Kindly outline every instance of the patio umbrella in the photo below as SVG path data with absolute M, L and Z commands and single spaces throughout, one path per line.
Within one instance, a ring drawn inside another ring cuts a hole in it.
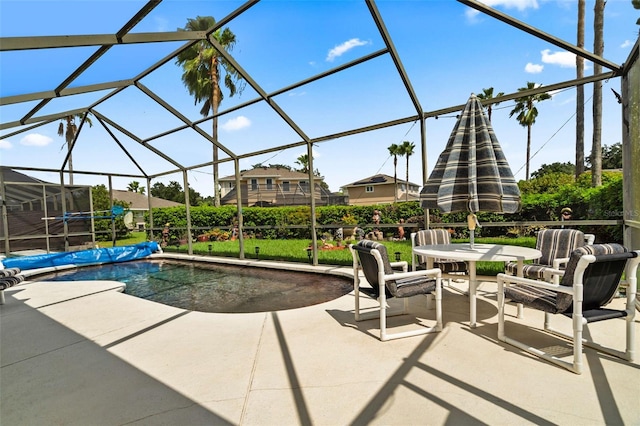
M 451 133 L 446 147 L 440 155 L 436 165 L 421 192 L 420 197 L 422 208 L 436 208 L 445 213 L 469 211 L 468 219 L 472 248 L 475 228 L 478 224 L 475 213 L 479 212 L 514 213 L 520 209 L 520 192 L 512 172 L 481 104 L 475 95 L 471 94 Z

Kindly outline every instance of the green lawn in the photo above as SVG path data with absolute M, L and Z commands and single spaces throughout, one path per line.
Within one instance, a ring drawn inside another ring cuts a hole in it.
M 311 240 L 286 240 L 244 239 L 245 258 L 297 262 L 309 262 L 308 250 Z M 239 241 L 225 241 L 223 242 L 193 242 L 193 249 L 194 254 L 239 258 Z M 352 264 L 352 258 L 349 250 L 344 247 L 318 251 L 318 263 L 323 264 L 348 266 Z M 411 242 L 407 241 L 385 241 L 384 243 L 392 259 L 395 260 L 395 253 L 400 252 L 400 260 L 406 261 L 411 265 Z M 484 243 L 518 245 L 535 248 L 535 237 L 523 237 L 521 238 L 475 238 L 476 243 Z M 504 262 L 477 262 L 477 275 L 488 275 L 493 276 L 504 271 Z M 134 244 L 145 240 L 145 233 L 137 233 L 127 240 L 119 240 L 117 245 Z M 178 246 L 170 246 L 163 249 L 168 252 L 187 252 L 187 245 Z M 453 243 L 469 242 L 465 240 L 452 240 Z M 259 253 L 255 254 L 258 247 Z

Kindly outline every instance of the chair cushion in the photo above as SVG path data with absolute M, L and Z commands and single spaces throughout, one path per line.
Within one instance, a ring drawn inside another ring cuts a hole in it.
M 0 269 L 0 277 L 7 277 L 16 275 L 20 273 L 21 271 L 21 269 L 16 267 L 14 268 L 12 268 Z
M 542 257 L 536 263 L 544 265 L 552 265 L 554 259 L 561 258 L 568 258 L 574 249 L 585 245 L 585 237 L 582 231 L 570 229 L 546 229 L 538 232 L 536 243 L 536 248 L 541 251 Z
M 557 292 L 532 286 L 519 284 L 518 285 L 506 286 L 504 287 L 505 297 L 515 303 L 521 303 L 532 308 L 555 314 L 559 312 L 556 302 L 556 298 Z
M 14 276 L 9 276 L 1 277 L 0 280 L 0 291 L 1 291 L 16 285 L 23 281 L 25 279 L 23 275 L 12 275 Z
M 443 260 L 439 261 L 434 261 L 433 267 L 441 270 L 444 274 L 448 273 L 459 272 L 467 272 L 468 268 L 466 262 L 462 261 L 448 260 Z M 427 269 L 426 263 L 422 263 L 417 266 L 417 270 L 422 270 Z
M 545 265 L 535 263 L 531 264 L 523 264 L 523 277 L 534 279 L 544 279 L 544 272 L 550 268 L 550 265 Z M 505 266 L 505 273 L 512 275 L 517 275 L 517 262 L 508 262 Z
M 415 236 L 415 246 L 425 245 L 446 244 L 450 244 L 450 234 L 448 230 L 442 229 L 431 229 L 418 231 Z M 443 273 L 458 272 L 467 272 L 467 262 L 448 259 L 434 259 L 434 267 L 441 269 Z M 426 267 L 427 256 L 417 256 L 420 263 L 419 269 L 425 269 Z
M 434 267 L 441 269 L 442 273 L 461 272 L 465 272 L 468 270 L 467 263 L 463 261 L 447 260 L 440 260 L 434 262 Z
M 444 229 L 430 229 L 428 230 L 422 230 L 417 232 L 415 236 L 416 245 L 423 245 L 446 244 L 450 244 L 450 235 L 448 231 Z
M 357 251 L 362 269 L 366 279 L 373 289 L 372 296 L 376 298 L 379 296 L 378 265 L 376 260 L 370 252 L 374 249 L 378 250 L 383 260 L 384 274 L 387 275 L 393 273 L 385 246 L 375 241 L 369 240 L 361 240 L 353 247 Z M 386 297 L 393 297 L 387 281 L 386 290 Z
M 405 297 L 409 297 L 420 294 L 428 294 L 436 290 L 436 279 L 425 277 L 421 277 L 409 278 L 395 281 L 396 293 L 393 295 L 400 298 Z

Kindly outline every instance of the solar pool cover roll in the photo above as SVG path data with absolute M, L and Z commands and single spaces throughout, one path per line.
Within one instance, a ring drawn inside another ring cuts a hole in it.
M 68 252 L 37 255 L 3 259 L 2 263 L 6 269 L 16 267 L 22 270 L 50 267 L 73 264 L 78 265 L 112 263 L 128 261 L 143 258 L 148 256 L 155 252 L 161 251 L 157 242 L 143 242 L 135 245 Z

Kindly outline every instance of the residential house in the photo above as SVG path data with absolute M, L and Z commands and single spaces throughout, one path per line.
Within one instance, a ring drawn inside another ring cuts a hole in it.
M 345 185 L 341 188 L 344 194 L 348 196 L 348 205 L 366 205 L 392 203 L 395 201 L 414 201 L 419 200 L 420 187 L 413 183 L 398 179 L 396 184 L 393 177 L 385 174 L 379 174 Z
M 311 192 L 308 174 L 277 167 L 257 167 L 257 168 L 240 172 L 242 206 L 286 206 L 309 205 L 312 194 L 315 199 L 316 205 L 336 204 L 332 196 L 328 191 L 321 187 L 322 177 L 315 177 L 315 188 Z M 221 205 L 237 205 L 236 178 L 234 174 L 219 179 L 221 190 Z
M 125 190 L 117 190 L 113 189 L 113 199 L 127 203 L 129 206 L 129 211 L 131 211 L 133 215 L 131 226 L 139 230 L 145 230 L 145 222 L 144 215 L 149 211 L 149 199 L 147 195 Z M 159 208 L 183 206 L 184 204 L 151 196 L 150 199 L 152 208 Z

